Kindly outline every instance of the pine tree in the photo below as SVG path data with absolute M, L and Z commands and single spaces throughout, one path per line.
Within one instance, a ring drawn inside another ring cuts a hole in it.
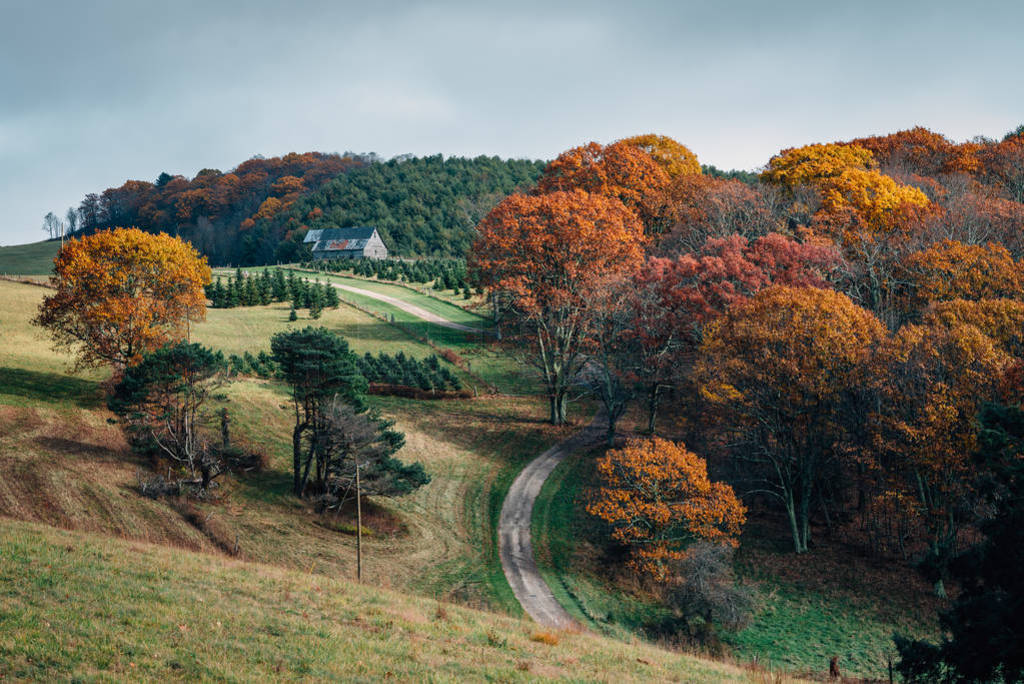
M 274 275 L 272 286 L 272 292 L 274 301 L 281 302 L 285 301 L 289 296 L 288 285 L 286 279 L 285 281 L 284 272 L 280 269 L 276 269 Z
M 325 306 L 332 308 L 337 308 L 340 304 L 340 299 L 336 288 L 329 284 L 325 284 L 324 289 L 324 298 Z

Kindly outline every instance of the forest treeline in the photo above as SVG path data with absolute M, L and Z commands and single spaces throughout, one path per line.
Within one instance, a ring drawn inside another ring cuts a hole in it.
M 820 537 L 837 537 L 869 554 L 912 564 L 944 594 L 946 580 L 987 582 L 986 569 L 963 570 L 984 530 L 1011 530 L 1020 512 L 1019 443 L 992 448 L 992 435 L 1007 426 L 984 423 L 983 415 L 1024 415 L 1024 126 L 999 140 L 978 139 L 959 144 L 923 128 L 835 143 L 815 143 L 779 151 L 756 178 L 710 173 L 685 146 L 665 136 L 647 135 L 568 149 L 546 167 L 533 192 L 508 196 L 481 223 L 468 265 L 496 302 L 504 344 L 538 369 L 553 424 L 566 423 L 566 400 L 583 386 L 604 404 L 610 446 L 616 439 L 615 425 L 633 399 L 644 402 L 653 436 L 659 408 L 671 411 L 675 436 L 686 444 L 639 438 L 605 454 L 587 510 L 610 529 L 609 540 L 629 547 L 631 567 L 665 584 L 667 597 L 693 574 L 692 549 L 702 542 L 735 544 L 746 513 L 783 521 L 796 553 L 809 553 Z M 984 681 L 1011 655 L 1003 650 L 992 655 Z M 946 617 L 968 634 L 975 614 Z M 1001 587 L 1019 604 L 1024 586 L 1017 580 Z M 718 609 L 727 613 L 742 600 L 735 594 Z M 707 468 L 723 482 L 709 481 Z
M 385 162 L 372 155 L 309 153 L 270 158 L 253 157 L 227 172 L 204 168 L 191 179 L 162 172 L 155 181 L 129 180 L 122 186 L 87 195 L 72 214 L 75 218 L 73 230 L 82 235 L 106 228 L 133 225 L 150 232 L 165 232 L 191 242 L 214 265 L 254 265 L 299 261 L 310 256 L 301 241 L 308 229 L 369 224 L 377 228 L 394 256 L 464 256 L 471 242 L 474 226 L 496 203 L 511 192 L 532 186 L 543 167 L 543 162 L 500 159 L 496 157 L 458 158 L 402 156 Z

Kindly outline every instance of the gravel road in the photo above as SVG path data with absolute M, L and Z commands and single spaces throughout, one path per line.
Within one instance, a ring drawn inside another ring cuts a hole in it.
M 576 623 L 554 597 L 549 587 L 541 576 L 536 564 L 531 541 L 531 520 L 534 503 L 546 479 L 561 460 L 576 450 L 601 441 L 606 436 L 606 423 L 603 416 L 597 416 L 586 428 L 554 446 L 529 463 L 514 480 L 503 503 L 498 530 L 500 557 L 503 569 L 517 599 L 528 614 L 542 626 L 562 629 L 572 627 Z

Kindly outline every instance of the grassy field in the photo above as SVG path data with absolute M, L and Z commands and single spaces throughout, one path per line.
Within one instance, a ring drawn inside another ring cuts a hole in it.
M 837 544 L 823 541 L 810 553 L 797 557 L 773 543 L 780 530 L 751 521 L 745 530 L 737 560 L 742 576 L 757 592 L 759 608 L 751 624 L 739 633 L 721 635 L 739 661 L 756 661 L 791 671 L 813 673 L 827 672 L 828 657 L 838 656 L 843 674 L 873 678 L 885 678 L 887 659 L 894 654 L 891 638 L 894 631 L 922 636 L 934 636 L 936 603 L 925 584 L 905 569 L 895 572 L 893 568 L 856 558 Z M 582 502 L 592 475 L 597 452 L 573 456 L 559 465 L 541 491 L 534 513 L 533 530 L 539 567 L 558 599 L 580 623 L 598 632 L 621 638 L 644 632 L 658 639 L 658 624 L 669 624 L 671 614 L 624 573 L 609 579 L 607 569 L 621 567 L 621 560 L 607 559 L 600 548 L 601 529 L 583 510 Z
M 43 275 L 51 273 L 54 259 L 60 247 L 60 241 L 45 241 L 23 245 L 9 246 L 0 247 L 0 274 L 17 275 Z
M 533 371 L 511 358 L 507 352 L 498 348 L 489 336 L 455 330 L 423 320 L 389 303 L 347 291 L 339 291 L 340 298 L 397 323 L 390 325 L 344 305 L 334 312 L 334 320 L 359 320 L 360 324 L 344 328 L 352 333 L 351 343 L 354 348 L 360 338 L 372 341 L 380 339 L 409 347 L 417 358 L 437 352 L 417 340 L 425 338 L 442 349 L 450 349 L 467 361 L 473 373 L 504 394 L 529 395 L 537 392 L 538 382 Z M 337 276 L 315 276 L 305 272 L 295 271 L 301 277 L 315 277 L 389 295 L 409 302 L 457 323 L 489 329 L 486 321 L 474 313 L 396 285 Z M 242 307 L 234 309 L 211 310 L 207 320 L 213 321 L 219 318 L 213 313 L 261 309 L 266 307 Z M 220 338 L 230 345 L 251 344 L 242 340 L 231 340 L 233 328 L 227 328 Z M 286 304 L 270 306 L 286 321 L 289 309 Z M 256 313 L 264 326 L 276 315 Z M 239 313 L 236 318 L 249 326 L 250 313 Z M 219 271 L 224 277 L 235 271 Z M 326 311 L 321 321 L 328 321 L 328 315 Z M 242 269 L 259 272 L 262 268 Z M 307 314 L 301 311 L 300 323 Z M 341 334 L 348 336 L 340 327 Z
M 749 674 L 739 668 L 634 644 L 618 642 L 583 633 L 540 633 L 532 623 L 323 576 L 168 548 L 0 519 L 0 678 L 43 680 L 182 680 L 251 681 L 308 680 L 381 681 L 530 681 L 546 677 L 577 681 L 677 681 L 694 682 L 751 681 Z
M 261 474 L 225 480 L 217 501 L 197 506 L 217 533 L 202 534 L 166 502 L 146 500 L 136 493 L 138 473 L 149 469 L 130 454 L 118 427 L 109 423 L 100 385 L 107 372 L 68 373 L 69 357 L 52 350 L 44 334 L 29 324 L 45 289 L 0 280 L 3 317 L 0 329 L 0 515 L 211 552 L 227 541 L 249 559 L 336 576 L 354 575 L 354 528 L 346 511 L 338 520 L 322 520 L 289 493 L 291 419 L 283 386 L 273 382 L 245 378 L 229 385 L 224 392 L 235 435 L 269 454 L 269 469 Z M 374 582 L 514 613 L 520 611 L 502 574 L 493 543 L 495 519 L 507 486 L 523 462 L 566 434 L 543 423 L 544 406 L 535 398 L 502 396 L 460 401 L 429 402 L 383 397 L 370 398 L 407 436 L 401 459 L 423 462 L 433 481 L 408 497 L 377 502 L 369 521 L 365 574 Z M 348 307 L 326 311 L 320 321 L 287 322 L 287 307 L 275 305 L 209 311 L 206 322 L 192 326 L 192 339 L 232 353 L 269 349 L 269 335 L 299 325 L 323 325 L 345 336 L 357 352 L 404 351 L 419 358 L 435 352 L 393 327 Z

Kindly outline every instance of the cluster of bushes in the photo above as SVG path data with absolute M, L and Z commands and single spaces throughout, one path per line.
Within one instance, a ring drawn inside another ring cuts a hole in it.
M 317 280 L 311 283 L 295 276 L 294 272 L 288 272 L 287 277 L 282 269 L 264 269 L 260 275 L 248 275 L 238 269 L 234 277 L 229 276 L 226 283 L 220 276 L 206 288 L 206 294 L 211 303 L 212 308 L 232 308 L 238 306 L 266 305 L 275 302 L 291 301 L 293 309 L 309 309 L 312 318 L 318 318 L 324 308 L 337 308 L 341 303 L 336 289 L 328 283 L 321 283 Z
M 310 262 L 308 267 L 340 273 L 344 272 L 363 277 L 375 277 L 381 280 L 425 284 L 433 283 L 434 290 L 451 290 L 457 292 L 464 292 L 466 297 L 470 296 L 472 288 L 482 294 L 482 286 L 468 273 L 465 259 L 436 258 L 416 260 L 390 259 L 378 260 L 363 259 L 359 260 L 346 259 Z
M 394 357 L 382 352 L 376 357 L 367 352 L 358 362 L 360 371 L 369 383 L 416 388 L 426 391 L 458 391 L 462 389 L 462 384 L 458 377 L 446 367 L 441 365 L 439 359 L 435 354 L 421 360 L 413 359 L 400 351 Z

